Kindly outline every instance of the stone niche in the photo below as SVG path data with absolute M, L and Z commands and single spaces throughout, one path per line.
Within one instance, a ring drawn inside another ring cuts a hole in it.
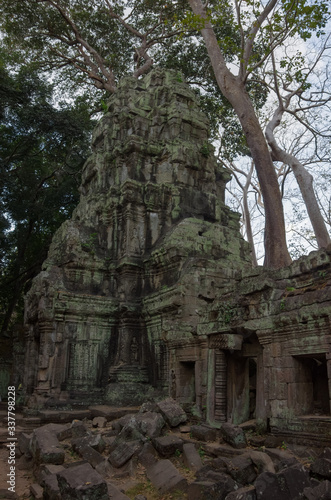
M 92 143 L 93 152 L 83 168 L 80 201 L 71 218 L 63 224 L 55 234 L 42 271 L 35 279 L 26 299 L 25 310 L 26 350 L 24 381 L 30 405 L 42 404 L 107 402 L 111 404 L 138 404 L 150 397 L 160 394 L 171 394 L 182 402 L 201 405 L 206 398 L 207 384 L 208 336 L 197 326 L 205 309 L 225 285 L 234 283 L 251 267 L 250 249 L 239 233 L 239 216 L 224 205 L 224 190 L 230 174 L 218 164 L 208 140 L 208 120 L 199 108 L 197 96 L 176 72 L 155 69 L 142 79 L 126 78 L 120 83 L 117 93 L 109 100 L 108 109 L 94 131 Z

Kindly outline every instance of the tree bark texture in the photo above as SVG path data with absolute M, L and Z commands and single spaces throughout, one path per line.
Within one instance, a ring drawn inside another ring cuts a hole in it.
M 265 233 L 264 237 L 265 255 L 264 266 L 272 268 L 279 268 L 290 264 L 291 259 L 287 248 L 283 207 L 277 178 L 267 143 L 257 117 L 251 101 L 245 88 L 244 82 L 232 74 L 227 67 L 211 24 L 206 20 L 205 26 L 201 31 L 220 90 L 232 105 L 241 123 L 255 166 L 260 185 L 265 207 Z M 194 14 L 207 18 L 201 0 L 188 0 Z
M 325 247 L 331 243 L 330 237 L 316 198 L 313 186 L 313 178 L 312 176 L 295 156 L 286 152 L 279 147 L 274 136 L 274 129 L 280 124 L 284 110 L 282 106 L 279 106 L 272 119 L 268 124 L 266 128 L 266 137 L 275 160 L 284 163 L 290 167 L 296 179 L 310 220 L 312 225 L 319 249 Z

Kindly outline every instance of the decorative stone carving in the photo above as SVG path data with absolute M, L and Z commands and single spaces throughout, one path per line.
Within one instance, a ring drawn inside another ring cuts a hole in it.
M 239 235 L 239 217 L 224 205 L 224 188 L 230 174 L 217 163 L 210 146 L 206 154 L 208 135 L 208 120 L 199 108 L 196 95 L 174 72 L 155 69 L 142 79 L 126 78 L 119 84 L 118 92 L 109 100 L 108 110 L 94 130 L 92 142 L 93 153 L 83 168 L 80 201 L 71 218 L 61 226 L 54 237 L 42 271 L 36 278 L 26 298 L 25 324 L 28 338 L 26 354 L 25 375 L 27 392 L 38 396 L 40 402 L 59 398 L 74 402 L 141 402 L 152 387 L 169 391 L 169 358 L 168 342 L 181 341 L 183 345 L 196 344 L 199 315 L 218 290 L 236 278 L 240 269 L 250 267 L 249 247 Z

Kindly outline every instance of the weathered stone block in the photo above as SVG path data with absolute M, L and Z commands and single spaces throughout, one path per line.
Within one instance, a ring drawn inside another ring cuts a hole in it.
M 168 436 L 163 436 L 153 439 L 153 444 L 155 448 L 161 455 L 165 457 L 169 457 L 175 455 L 177 450 L 182 451 L 183 449 L 183 440 L 176 436 L 166 435 Z
M 312 473 L 322 477 L 324 478 L 331 479 L 331 459 L 325 458 L 318 458 L 311 464 L 311 468 L 310 469 Z
M 228 494 L 225 498 L 225 500 L 255 500 L 257 499 L 255 487 L 253 486 L 246 486 Z
M 138 453 L 142 449 L 142 444 L 138 441 L 131 441 L 129 442 L 125 442 L 119 443 L 116 447 L 110 454 L 108 459 L 111 464 L 115 467 L 119 467 L 123 466 L 127 462 L 128 462 L 133 455 Z
M 223 423 L 221 429 L 221 434 L 225 442 L 226 442 L 235 448 L 242 448 L 246 447 L 247 444 L 245 435 L 243 431 L 239 426 L 235 426 L 229 423 Z
M 187 481 L 178 471 L 172 463 L 168 460 L 161 460 L 148 468 L 146 473 L 148 478 L 161 494 L 177 490 L 185 492 L 187 489 Z
M 39 484 L 33 483 L 35 484 L 30 485 L 30 492 L 34 499 L 37 500 L 43 500 L 43 489 Z
M 34 430 L 33 433 L 30 444 L 30 449 L 33 456 L 35 462 L 39 464 L 42 463 L 51 463 L 59 465 L 63 463 L 65 454 L 63 448 L 61 448 L 60 444 L 55 434 L 46 429 L 42 427 Z
M 74 450 L 75 451 L 79 451 L 79 448 L 87 445 L 91 447 L 100 453 L 101 453 L 105 450 L 106 444 L 101 434 L 97 434 L 93 435 L 89 435 L 71 440 L 71 444 Z
M 92 468 L 90 464 L 82 464 L 84 465 L 75 466 L 58 473 L 57 474 L 58 482 L 60 490 L 62 496 L 62 500 L 70 500 L 74 499 L 81 500 L 109 500 L 107 484 L 105 480 Z
M 253 483 L 257 476 L 255 471 L 255 467 L 251 459 L 246 455 L 242 455 L 231 459 L 227 459 L 226 462 L 227 467 L 227 471 L 231 476 L 234 480 L 240 484 L 245 485 Z
M 47 500 L 62 500 L 61 494 L 56 473 L 52 474 L 50 474 L 46 476 L 42 482 L 42 484 L 44 488 L 44 499 Z
M 176 401 L 171 398 L 167 399 L 157 403 L 158 408 L 168 424 L 173 427 L 175 427 L 187 421 L 187 415 L 181 407 Z
M 318 485 L 314 487 L 308 487 L 304 489 L 302 498 L 306 500 L 330 500 L 331 496 L 331 482 L 327 480 L 323 481 Z
M 99 465 L 104 462 L 105 458 L 97 451 L 90 446 L 88 445 L 83 445 L 78 448 L 78 452 L 81 457 L 88 462 L 95 468 Z
M 185 443 L 183 446 L 183 459 L 184 465 L 194 472 L 197 472 L 203 466 L 201 458 L 194 444 L 192 443 Z
M 191 500 L 214 500 L 225 499 L 226 495 L 235 489 L 235 484 L 233 480 L 229 477 L 229 481 L 221 481 L 217 482 L 209 481 L 196 481 L 188 485 L 188 498 Z
M 190 431 L 193 437 L 194 438 L 200 441 L 215 441 L 217 436 L 217 432 L 216 429 L 202 425 L 193 425 L 190 427 Z

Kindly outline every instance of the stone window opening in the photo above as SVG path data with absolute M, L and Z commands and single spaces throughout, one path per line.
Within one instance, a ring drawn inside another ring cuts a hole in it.
M 327 367 L 327 362 L 325 354 L 309 354 L 311 355 L 293 356 L 297 362 L 295 390 L 296 394 L 291 406 L 295 408 L 296 415 L 309 415 L 321 416 L 330 415 L 330 406 L 328 380 Z

